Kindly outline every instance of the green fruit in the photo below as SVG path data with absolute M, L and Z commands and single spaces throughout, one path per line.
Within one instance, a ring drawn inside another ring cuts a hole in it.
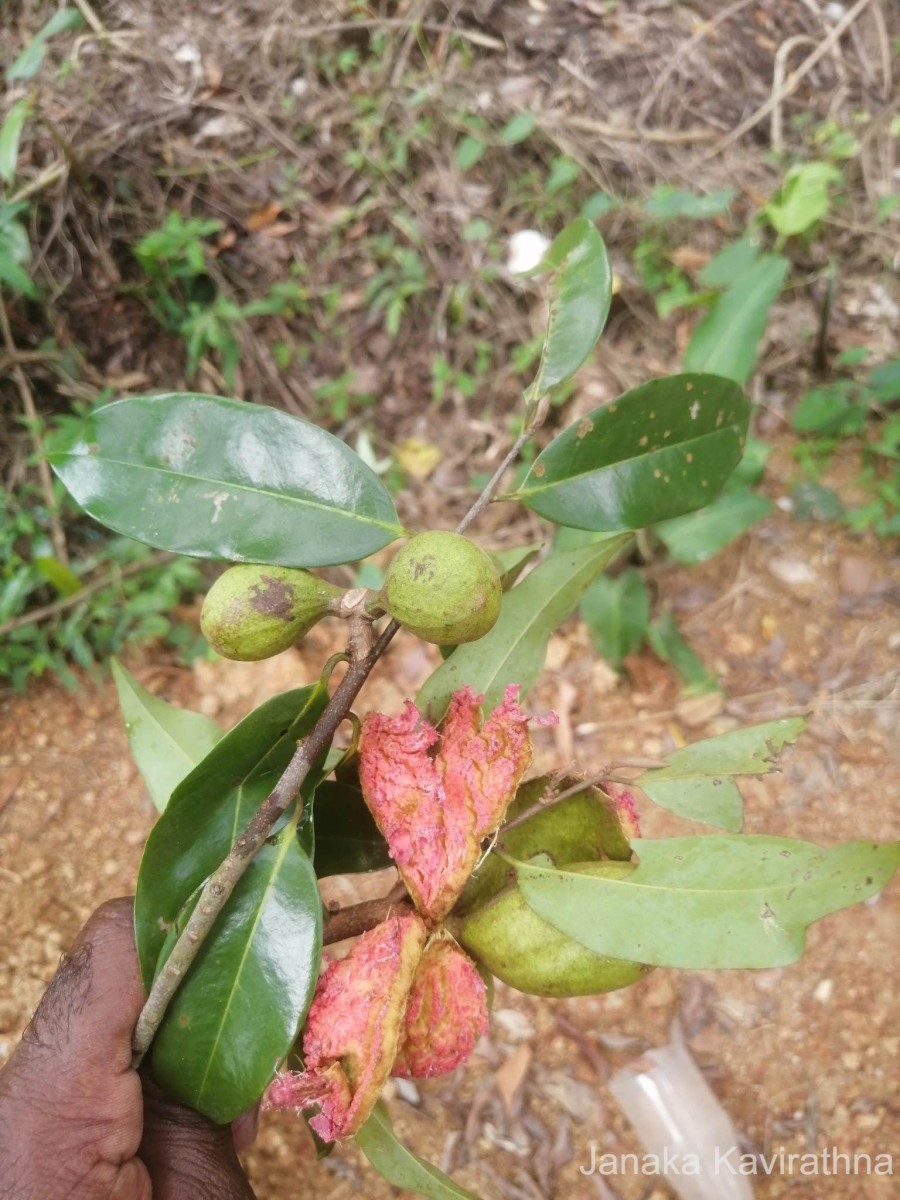
M 550 997 L 565 997 L 603 993 L 629 986 L 639 980 L 653 968 L 645 965 L 596 954 L 557 930 L 531 910 L 515 885 L 500 893 L 486 905 L 462 920 L 455 931 L 458 941 L 480 964 L 506 983 L 523 992 Z M 587 874 L 621 877 L 635 869 L 636 864 L 619 862 L 573 864 L 569 869 Z
M 213 649 L 225 658 L 241 661 L 254 661 L 267 658 L 282 652 L 297 642 L 325 615 L 336 610 L 342 590 L 301 569 L 249 564 L 241 564 L 226 570 L 215 582 L 205 598 L 200 619 L 202 632 Z
M 502 594 L 498 572 L 489 555 L 469 539 L 451 532 L 431 531 L 413 537 L 396 555 L 388 568 L 379 600 L 387 613 L 423 640 L 441 645 L 453 645 L 478 640 L 492 628 L 499 616 Z
M 622 831 L 613 800 L 586 784 L 584 790 L 559 803 L 538 810 L 526 821 L 508 831 L 501 825 L 498 838 L 499 848 L 514 859 L 526 861 L 538 854 L 546 854 L 557 867 L 588 860 L 598 863 L 608 858 L 628 863 L 632 850 Z M 454 911 L 463 914 L 479 908 L 514 880 L 514 872 L 503 859 L 492 853 L 486 856 L 470 879 Z M 522 783 L 507 811 L 505 821 L 510 823 L 534 807 L 547 790 L 550 776 L 540 776 Z M 558 782 L 558 791 L 567 790 L 574 780 L 564 779 Z

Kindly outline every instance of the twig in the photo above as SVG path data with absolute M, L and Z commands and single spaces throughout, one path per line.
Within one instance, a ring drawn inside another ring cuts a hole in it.
M 529 425 L 521 431 L 512 447 L 489 480 L 479 497 L 457 527 L 456 532 L 463 533 L 477 518 L 484 510 L 490 502 L 499 483 L 506 471 L 518 455 L 533 433 L 533 426 Z
M 69 560 L 63 527 L 59 518 L 51 471 L 45 456 L 41 431 L 41 424 L 28 380 L 19 363 L 15 361 L 17 350 L 13 337 L 4 298 L 0 291 L 0 327 L 6 352 L 13 360 L 11 372 L 18 389 L 29 427 L 29 431 L 36 457 L 36 466 L 50 520 L 50 535 L 56 557 L 63 565 L 68 566 Z
M 709 140 L 716 136 L 716 131 L 698 127 L 685 130 L 641 129 L 631 125 L 619 125 L 601 121 L 591 118 L 550 111 L 535 114 L 538 124 L 551 127 L 555 125 L 595 134 L 613 140 L 675 144 Z
M 632 768 L 645 770 L 662 767 L 666 764 L 659 759 L 647 758 L 637 758 L 618 761 L 610 764 L 594 774 L 572 785 L 561 792 L 546 799 L 542 796 L 524 812 L 502 826 L 498 832 L 498 839 L 501 846 L 505 834 L 528 821 L 537 813 L 551 808 L 572 797 L 595 787 L 603 782 L 615 782 L 626 786 L 634 784 L 636 780 L 613 773 L 619 768 Z
M 111 584 L 115 584 L 119 580 L 143 572 L 171 559 L 173 555 L 169 552 L 159 551 L 140 561 L 109 571 L 87 584 L 76 593 L 12 618 L 0 625 L 0 637 L 20 628 L 43 621 L 77 606 L 94 593 Z
M 331 945 L 359 935 L 377 926 L 391 914 L 401 915 L 413 911 L 413 906 L 404 885 L 400 884 L 385 897 L 363 902 L 340 909 L 329 916 L 326 922 L 323 934 L 323 945 Z
M 84 17 L 85 21 L 95 34 L 101 37 L 107 36 L 107 31 L 99 18 L 87 0 L 74 0 L 76 6 Z
M 133 1066 L 138 1066 L 148 1050 L 168 1006 L 232 892 L 278 820 L 296 802 L 313 763 L 327 749 L 340 724 L 347 717 L 359 691 L 401 625 L 392 620 L 374 644 L 371 620 L 365 613 L 366 589 L 358 589 L 344 597 L 350 629 L 348 670 L 310 734 L 301 741 L 283 774 L 234 844 L 223 862 L 208 879 L 193 911 L 151 989 L 138 1020 L 132 1040 Z M 459 526 L 461 532 L 484 510 L 501 478 L 530 435 L 540 415 L 521 434 Z
M 206 881 L 196 906 L 152 987 L 135 1028 L 132 1045 L 134 1066 L 139 1065 L 161 1023 L 167 1007 L 221 911 L 252 860 L 269 836 L 275 823 L 297 799 L 313 763 L 327 748 L 369 674 L 399 626 L 393 621 L 373 646 L 371 621 L 362 613 L 350 617 L 350 663 L 346 674 L 310 734 L 300 741 L 285 771 L 233 845 L 225 859 Z
M 768 100 L 744 121 L 702 155 L 694 161 L 694 166 L 699 165 L 722 154 L 727 148 L 762 121 L 786 98 L 794 92 L 805 77 L 825 55 L 869 4 L 872 0 L 857 0 L 856 4 L 851 8 L 822 41 L 801 63 L 799 67 L 787 78 L 781 89 L 774 89 Z

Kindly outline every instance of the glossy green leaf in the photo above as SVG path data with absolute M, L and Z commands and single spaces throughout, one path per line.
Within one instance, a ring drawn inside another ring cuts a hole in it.
M 0 179 L 9 186 L 15 177 L 21 133 L 31 106 L 29 98 L 23 97 L 12 105 L 0 129 Z
M 524 861 L 543 853 L 557 866 L 600 859 L 627 861 L 631 858 L 631 850 L 617 814 L 614 802 L 598 789 L 589 786 L 558 804 L 538 809 L 532 816 L 511 828 L 507 827 L 533 808 L 542 799 L 550 782 L 549 776 L 542 776 L 527 781 L 520 786 L 497 836 L 496 849 L 515 859 Z M 507 886 L 515 876 L 513 870 L 500 854 L 492 852 L 484 856 L 469 881 L 454 910 L 454 915 L 464 914 L 480 907 Z M 575 780 L 565 779 L 558 782 L 557 794 L 573 785 Z
M 603 239 L 590 221 L 580 216 L 566 226 L 550 246 L 538 271 L 551 270 L 548 327 L 542 357 L 537 376 L 528 389 L 527 397 L 532 402 L 571 378 L 591 352 L 606 322 L 612 296 L 612 273 Z
M 656 804 L 685 818 L 715 825 L 731 831 L 739 831 L 742 821 L 742 800 L 733 776 L 766 774 L 776 768 L 776 755 L 786 745 L 795 741 L 805 726 L 805 718 L 788 718 L 739 729 L 686 746 L 667 755 L 665 767 L 644 772 L 637 781 L 640 787 Z
M 596 877 L 569 869 L 517 863 L 519 886 L 529 906 L 549 923 L 595 953 L 657 965 L 693 969 L 780 967 L 793 962 L 803 953 L 806 927 L 813 921 L 879 893 L 900 865 L 900 843 L 848 842 L 826 850 L 810 843 L 768 836 L 713 836 L 633 841 L 640 862 L 637 870 L 622 879 Z
M 421 1195 L 433 1200 L 479 1200 L 473 1194 L 462 1188 L 436 1167 L 415 1155 L 400 1142 L 394 1130 L 385 1105 L 379 1102 L 366 1122 L 355 1136 L 357 1144 L 373 1168 L 394 1187 Z
M 293 824 L 287 825 L 274 845 L 266 844 L 247 869 L 209 935 L 168 1010 L 151 1048 L 154 1078 L 172 1096 L 221 1124 L 234 1119 L 258 1099 L 294 1043 L 315 991 L 321 953 L 322 909 L 313 868 L 298 844 Z
M 671 611 L 667 611 L 649 625 L 647 635 L 651 647 L 659 658 L 673 667 L 681 678 L 685 695 L 700 695 L 719 690 L 717 680 L 706 668 L 701 660 L 685 640 Z
M 734 281 L 715 303 L 693 332 L 684 356 L 684 367 L 691 372 L 712 372 L 743 385 L 752 373 L 756 359 L 757 347 L 765 329 L 770 309 L 782 288 L 789 265 L 788 260 L 780 256 L 764 255 Z
M 634 568 L 628 568 L 615 578 L 602 576 L 591 585 L 581 603 L 580 612 L 591 633 L 593 644 L 598 653 L 618 670 L 624 658 L 637 650 L 644 641 L 649 621 L 649 599 L 640 575 Z
M 198 885 L 223 861 L 233 843 L 277 781 L 292 756 L 298 740 L 310 731 L 328 700 L 327 688 L 321 683 L 282 694 L 264 703 L 222 738 L 201 763 L 177 785 L 165 810 L 148 837 L 139 872 L 135 904 L 136 939 L 145 985 L 150 985 L 167 929 Z M 305 798 L 313 791 L 317 778 L 312 772 L 303 792 Z
M 224 735 L 224 731 L 202 714 L 178 708 L 151 694 L 116 659 L 112 658 L 111 665 L 122 715 L 132 754 L 157 810 L 162 813 L 176 787 L 211 751 Z
M 374 472 L 340 440 L 312 424 L 269 407 L 185 392 L 122 400 L 96 410 L 80 429 L 65 430 L 50 443 L 49 461 L 72 494 L 92 516 L 109 527 L 148 544 L 194 556 L 292 566 L 318 566 L 352 561 L 366 556 L 403 534 L 390 496 Z
M 617 535 L 578 550 L 553 553 L 512 590 L 504 594 L 499 618 L 493 628 L 480 640 L 462 645 L 428 678 L 417 696 L 418 707 L 436 721 L 443 715 L 453 692 L 468 684 L 485 696 L 484 711 L 489 712 L 501 702 L 505 688 L 512 683 L 520 684 L 523 697 L 533 685 L 543 667 L 549 637 L 575 609 L 584 592 L 605 567 L 620 553 L 629 540 L 628 535 Z
M 313 804 L 313 820 L 315 839 L 314 862 L 316 873 L 320 878 L 333 875 L 379 870 L 393 865 L 384 837 L 380 833 L 360 790 L 346 783 L 330 781 L 318 785 Z
M 585 416 L 558 435 L 537 458 L 516 496 L 540 515 L 559 524 L 594 530 L 636 529 L 701 508 L 714 497 L 740 459 L 751 408 L 737 385 L 718 376 L 689 374 L 652 380 Z
M 654 530 L 662 540 L 673 558 L 682 563 L 693 564 L 705 561 L 771 513 L 775 507 L 767 497 L 746 488 L 724 493 L 699 512 L 658 523 Z

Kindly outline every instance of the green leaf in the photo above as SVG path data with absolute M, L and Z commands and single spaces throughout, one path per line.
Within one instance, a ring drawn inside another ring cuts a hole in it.
M 197 886 L 223 861 L 233 843 L 273 787 L 293 755 L 298 740 L 310 731 L 328 700 L 327 689 L 320 683 L 280 695 L 264 703 L 224 736 L 172 793 L 168 806 L 152 830 L 145 847 L 138 878 L 135 905 L 136 938 L 145 986 L 150 987 L 166 931 Z M 302 792 L 307 799 L 318 781 L 312 771 Z
M 492 556 L 497 560 L 501 576 L 501 586 L 504 592 L 510 590 L 515 584 L 524 570 L 534 559 L 539 553 L 542 548 L 542 544 L 538 543 L 529 546 L 513 548 L 494 552 Z
M 251 863 L 216 922 L 169 1007 L 151 1050 L 154 1078 L 170 1095 L 221 1124 L 232 1120 L 258 1099 L 294 1043 L 315 991 L 321 953 L 322 909 L 313 868 L 298 843 L 292 822 L 282 832 L 275 845 L 266 844 Z
M 831 163 L 822 161 L 794 165 L 787 173 L 782 187 L 775 198 L 762 210 L 761 215 L 766 218 L 783 238 L 805 232 L 826 214 L 830 205 L 829 186 L 843 180 L 843 173 Z
M 486 144 L 482 139 L 467 135 L 458 143 L 455 152 L 456 163 L 463 172 L 468 171 L 480 161 L 486 149 Z
M 31 106 L 29 98 L 21 98 L 12 105 L 0 130 L 0 179 L 8 185 L 12 183 L 15 176 L 21 132 Z
M 0 284 L 5 284 L 18 293 L 36 300 L 39 296 L 38 289 L 27 271 L 15 261 L 5 253 L 6 248 L 0 242 Z
M 786 258 L 764 254 L 724 292 L 694 331 L 685 352 L 684 365 L 687 371 L 713 372 L 742 384 L 749 378 L 755 364 L 757 347 L 765 329 L 769 311 L 783 285 L 789 264 Z
M 772 502 L 760 494 L 746 488 L 721 495 L 703 510 L 689 515 L 658 523 L 654 530 L 665 544 L 669 552 L 677 561 L 688 564 L 703 562 L 772 512 L 774 508 Z
M 112 658 L 111 667 L 118 694 L 120 707 L 132 754 L 158 811 L 163 812 L 175 788 L 211 751 L 224 735 L 224 731 L 203 715 L 173 706 L 145 690 L 117 659 Z
M 900 399 L 900 359 L 894 359 L 881 364 L 871 371 L 869 379 L 869 387 L 880 404 L 888 404 Z
M 551 159 L 550 170 L 545 186 L 547 193 L 551 195 L 576 182 L 580 175 L 581 169 L 578 163 L 565 156 L 558 156 Z
M 61 597 L 74 596 L 82 590 L 83 582 L 71 569 L 59 559 L 51 555 L 37 555 L 32 560 L 34 565 L 45 579 L 52 584 Z
M 533 114 L 526 112 L 515 114 L 504 126 L 499 133 L 499 141 L 505 145 L 515 145 L 525 140 L 533 131 L 536 125 L 536 119 Z
M 479 1200 L 473 1194 L 462 1188 L 437 1168 L 409 1151 L 398 1139 L 385 1106 L 379 1102 L 366 1122 L 356 1135 L 355 1140 L 372 1167 L 386 1180 L 395 1187 L 427 1197 L 431 1200 Z
M 766 774 L 775 768 L 775 755 L 787 744 L 794 742 L 806 724 L 804 718 L 788 718 L 739 729 L 686 746 L 667 755 L 665 767 L 643 773 L 637 782 L 640 787 L 656 804 L 685 818 L 715 825 L 731 831 L 739 831 L 742 821 L 742 798 L 733 778 L 737 775 L 753 775 Z
M 330 781 L 320 784 L 316 791 L 313 806 L 313 818 L 315 849 L 314 862 L 316 873 L 320 878 L 333 875 L 381 870 L 393 864 L 384 838 L 378 829 L 360 790 L 345 783 Z
M 416 705 L 434 721 L 443 716 L 453 692 L 468 684 L 485 696 L 484 707 L 488 713 L 501 702 L 506 687 L 514 682 L 521 685 L 523 696 L 531 689 L 543 667 L 549 637 L 574 610 L 584 592 L 605 567 L 614 559 L 630 539 L 620 534 L 579 550 L 551 555 L 512 590 L 504 594 L 499 618 L 493 628 L 479 641 L 461 645 L 427 680 L 418 694 Z
M 96 410 L 81 427 L 64 431 L 51 443 L 50 462 L 68 489 L 91 516 L 111 528 L 146 543 L 192 556 L 290 566 L 318 566 L 352 561 L 367 556 L 403 534 L 391 498 L 377 476 L 339 439 L 307 422 L 271 408 L 218 397 L 187 393 L 125 399 Z
M 683 638 L 673 614 L 669 610 L 650 625 L 648 631 L 648 639 L 653 650 L 661 660 L 671 665 L 677 672 L 685 685 L 683 690 L 686 695 L 700 695 L 718 690 L 718 683 L 715 677 L 709 673 L 698 656 Z
M 598 653 L 618 670 L 621 666 L 624 657 L 638 649 L 644 640 L 649 622 L 649 600 L 640 574 L 633 568 L 628 568 L 615 578 L 602 576 L 594 582 L 586 593 L 581 604 L 581 616 L 590 629 L 594 646 Z
M 598 190 L 588 197 L 582 205 L 580 215 L 591 221 L 597 220 L 608 213 L 621 207 L 621 201 L 608 193 Z
M 851 402 L 851 385 L 846 381 L 840 381 L 832 385 L 813 389 L 804 394 L 792 415 L 791 424 L 795 431 L 803 433 L 842 433 L 846 424 L 865 424 L 865 413 Z
M 42 64 L 47 40 L 59 33 L 71 31 L 80 28 L 84 23 L 84 19 L 79 11 L 73 8 L 63 8 L 55 13 L 46 23 L 9 67 L 6 72 L 7 82 L 32 79 L 38 72 Z
M 603 239 L 591 223 L 582 216 L 566 226 L 549 247 L 538 271 L 553 270 L 550 286 L 548 328 L 537 377 L 528 389 L 527 397 L 533 402 L 571 378 L 591 352 L 606 323 L 612 296 L 612 273 Z
M 697 195 L 689 191 L 677 189 L 669 185 L 658 186 L 643 206 L 646 216 L 656 220 L 668 220 L 676 218 L 705 219 L 726 212 L 735 196 L 735 188 L 725 188 L 703 195 Z
M 731 285 L 735 279 L 744 275 L 759 257 L 759 248 L 750 237 L 744 237 L 724 247 L 697 275 L 698 282 L 708 288 L 723 289 Z
M 529 906 L 553 926 L 596 953 L 655 965 L 692 969 L 759 968 L 787 965 L 801 956 L 805 945 L 805 929 L 812 921 L 879 893 L 900 865 L 900 843 L 847 842 L 827 850 L 805 842 L 766 836 L 712 836 L 633 841 L 640 862 L 638 868 L 623 879 L 596 877 L 585 872 L 516 863 L 519 886 Z
M 751 409 L 738 385 L 717 376 L 688 374 L 656 379 L 633 390 L 585 416 L 558 435 L 537 458 L 515 496 L 540 515 L 559 524 L 595 530 L 637 529 L 703 507 L 714 497 L 740 459 Z

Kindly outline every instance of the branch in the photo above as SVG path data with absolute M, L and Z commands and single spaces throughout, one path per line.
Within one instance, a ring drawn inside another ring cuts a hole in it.
M 392 620 L 373 645 L 372 619 L 365 611 L 367 590 L 357 588 L 345 594 L 342 615 L 348 618 L 350 629 L 348 670 L 310 734 L 299 743 L 289 765 L 222 862 L 205 883 L 196 906 L 157 977 L 139 1017 L 132 1040 L 133 1064 L 137 1068 L 148 1050 L 168 1006 L 242 875 L 267 838 L 276 822 L 298 798 L 313 763 L 326 751 L 338 727 L 347 717 L 359 691 L 401 625 Z M 459 533 L 466 529 L 490 502 L 503 474 L 524 445 L 535 425 L 533 420 L 521 434 L 459 526 Z M 325 932 L 331 942 L 353 934 L 336 935 L 345 925 L 333 926 L 334 916 Z M 370 921 L 373 909 L 364 918 Z
M 413 911 L 412 903 L 404 885 L 400 884 L 385 897 L 360 903 L 340 909 L 330 915 L 326 922 L 323 935 L 323 945 L 331 945 L 361 934 L 377 926 L 391 914 L 404 915 Z

